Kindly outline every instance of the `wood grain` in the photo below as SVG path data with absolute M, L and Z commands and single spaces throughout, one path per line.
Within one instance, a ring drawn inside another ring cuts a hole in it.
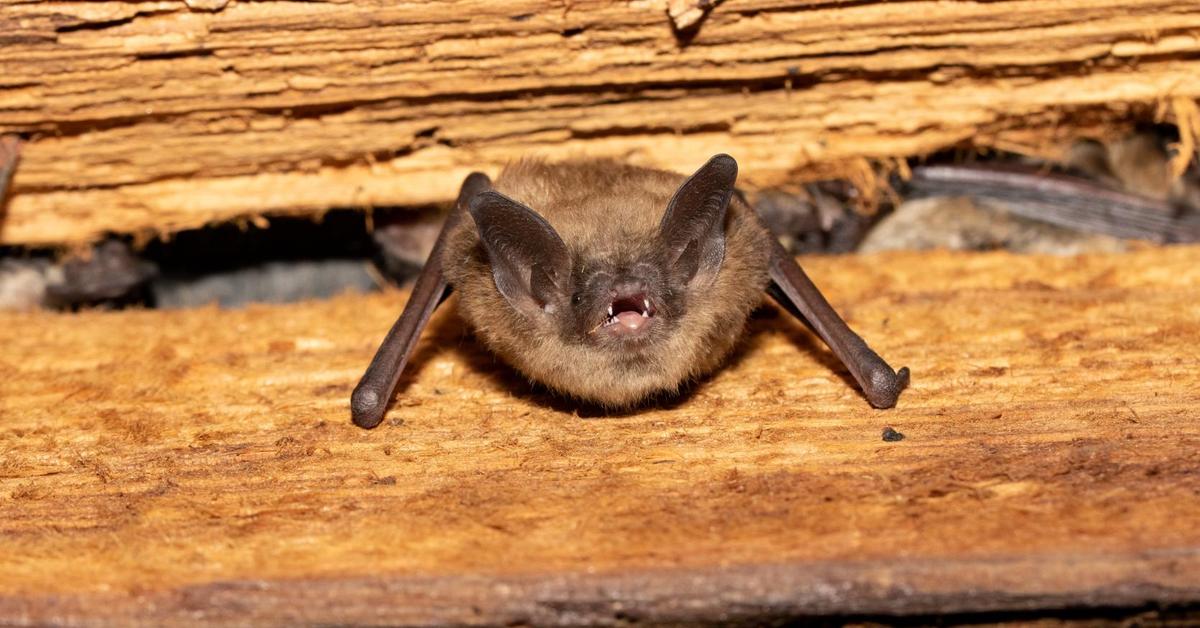
M 92 240 L 106 233 L 168 232 L 233 218 L 275 213 L 316 215 L 330 208 L 448 202 L 469 170 L 489 171 L 519 156 L 610 155 L 687 172 L 716 152 L 730 152 L 742 163 L 743 184 L 768 185 L 821 174 L 859 172 L 867 160 L 916 155 L 961 143 L 1047 153 L 1067 134 L 1111 132 L 1134 116 L 1172 119 L 1173 110 L 1200 97 L 1200 6 L 1185 0 L 1011 0 L 995 2 L 856 2 L 756 0 L 718 3 L 703 16 L 676 1 L 669 12 L 686 31 L 673 30 L 666 0 L 628 2 L 576 1 L 308 2 L 203 0 L 140 2 L 32 2 L 0 0 L 0 133 L 19 133 L 31 138 L 0 231 L 0 243 L 59 244 Z
M 809 259 L 805 265 L 839 310 L 888 360 L 913 368 L 913 383 L 894 411 L 872 411 L 806 329 L 769 309 L 755 318 L 735 362 L 684 398 L 623 416 L 594 416 L 532 388 L 480 349 L 446 308 L 435 318 L 387 421 L 371 432 L 350 425 L 347 401 L 353 385 L 405 299 L 401 293 L 343 297 L 327 302 L 233 310 L 0 315 L 0 624 L 546 623 L 555 624 L 915 613 L 1200 602 L 1200 357 L 1200 246 L 1072 258 L 934 252 Z M 900 443 L 880 440 L 885 425 L 906 434 Z

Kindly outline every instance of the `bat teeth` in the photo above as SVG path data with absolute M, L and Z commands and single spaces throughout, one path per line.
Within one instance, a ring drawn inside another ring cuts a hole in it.
M 625 330 L 619 333 L 633 333 L 643 328 L 647 320 L 655 316 L 655 309 L 648 296 L 641 291 L 623 295 L 621 291 L 613 290 L 613 299 L 607 307 L 607 315 L 602 326 L 616 325 Z

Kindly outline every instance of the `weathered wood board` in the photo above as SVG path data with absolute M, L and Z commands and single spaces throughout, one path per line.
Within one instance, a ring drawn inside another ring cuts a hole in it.
M 366 432 L 348 422 L 349 391 L 405 298 L 397 292 L 292 306 L 77 314 L 0 314 L 0 623 L 34 624 L 563 623 L 948 612 L 1200 602 L 1200 279 L 1200 246 L 1074 258 L 931 252 L 806 260 L 810 272 L 840 310 L 890 361 L 913 368 L 913 384 L 894 411 L 872 411 L 805 328 L 770 310 L 755 319 L 734 364 L 676 402 L 624 416 L 583 416 L 524 383 L 476 346 L 450 311 L 439 313 L 402 384 L 403 394 L 382 426 Z M 885 425 L 907 435 L 900 443 L 880 440 Z
M 35 2 L 0 0 L 0 134 L 21 133 L 30 139 L 0 231 L 0 243 L 53 245 L 93 240 L 107 233 L 168 232 L 211 222 L 271 213 L 318 214 L 331 208 L 421 204 L 451 200 L 463 176 L 473 169 L 491 171 L 520 156 L 615 155 L 643 164 L 689 171 L 715 152 L 730 152 L 742 163 L 743 184 L 767 186 L 822 172 L 861 176 L 868 160 L 912 156 L 961 143 L 1047 153 L 1065 135 L 1110 131 L 1135 116 L 1180 121 L 1189 134 L 1200 130 L 1194 102 L 1200 95 L 1200 5 L 1190 0 L 1009 0 L 996 2 L 773 0 L 722 2 L 685 34 L 672 29 L 665 0 L 379 2 L 375 0 L 313 2 L 200 0 Z

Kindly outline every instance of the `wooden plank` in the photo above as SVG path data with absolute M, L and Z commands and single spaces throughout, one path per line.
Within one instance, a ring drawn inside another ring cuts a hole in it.
M 804 328 L 769 310 L 753 320 L 744 348 L 730 366 L 674 404 L 621 416 L 593 417 L 530 387 L 476 345 L 450 311 L 440 313 L 415 357 L 401 397 L 380 429 L 364 432 L 348 422 L 348 393 L 404 299 L 396 293 L 239 310 L 0 315 L 0 623 L 218 624 L 369 623 L 579 623 L 949 612 L 1200 602 L 1200 374 L 1200 246 L 1071 258 L 933 252 L 807 259 L 811 274 L 856 328 L 890 360 L 913 368 L 913 384 L 894 411 L 872 411 Z M 885 425 L 907 435 L 900 443 L 880 440 Z
M 269 213 L 317 214 L 330 208 L 448 202 L 469 170 L 491 171 L 521 156 L 616 155 L 643 164 L 690 170 L 706 155 L 728 151 L 740 160 L 745 183 L 763 185 L 863 167 L 863 160 L 915 155 L 962 142 L 1048 153 L 1060 137 L 1127 122 L 1132 115 L 1170 117 L 1175 103 L 1200 99 L 1199 6 L 1185 0 L 1010 0 L 999 2 L 854 2 L 756 0 L 718 4 L 692 33 L 673 31 L 664 0 L 637 2 L 523 0 L 519 2 L 245 2 L 164 0 L 156 2 L 0 2 L 0 133 L 23 133 L 31 138 L 0 233 L 0 243 L 55 244 L 92 240 L 107 232 L 173 231 L 237 217 Z

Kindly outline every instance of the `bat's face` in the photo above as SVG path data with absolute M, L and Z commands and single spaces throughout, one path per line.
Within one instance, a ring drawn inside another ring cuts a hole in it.
M 566 342 L 582 343 L 596 350 L 609 353 L 611 360 L 625 363 L 651 359 L 673 335 L 679 333 L 679 322 L 686 312 L 689 283 L 682 273 L 672 271 L 667 252 L 662 246 L 637 247 L 622 260 L 602 259 L 575 259 L 569 298 L 551 308 L 561 338 Z
M 653 345 L 669 336 L 686 306 L 688 292 L 705 288 L 719 273 L 725 253 L 724 223 L 736 176 L 736 165 L 732 159 L 718 157 L 683 183 L 664 210 L 657 234 L 635 241 L 610 243 L 600 253 L 582 246 L 568 246 L 546 220 L 531 208 L 492 190 L 476 196 L 470 206 L 496 287 L 514 309 L 535 320 L 553 321 L 563 342 L 589 344 L 599 350 L 612 351 L 614 359 L 626 359 L 653 349 Z
M 656 391 L 675 389 L 681 382 L 711 369 L 736 342 L 747 314 L 761 295 L 765 273 L 765 246 L 758 223 L 740 213 L 728 217 L 737 165 L 727 156 L 718 156 L 681 184 L 664 208 L 657 228 L 626 240 L 611 237 L 621 229 L 606 229 L 604 238 L 573 238 L 569 246 L 536 210 L 493 190 L 476 195 L 469 204 L 490 280 L 483 284 L 451 270 L 462 290 L 462 307 L 483 341 L 529 376 L 563 392 L 611 406 L 629 405 Z M 597 214 L 589 220 L 606 221 L 610 216 Z
M 666 274 L 660 260 L 654 258 L 629 264 L 614 264 L 592 261 L 580 263 L 581 271 L 576 274 L 569 315 L 562 317 L 565 333 L 581 338 L 585 338 L 601 347 L 613 347 L 619 350 L 633 349 L 648 342 L 655 334 L 663 332 L 663 319 L 683 306 L 679 288 L 683 286 L 668 286 Z

